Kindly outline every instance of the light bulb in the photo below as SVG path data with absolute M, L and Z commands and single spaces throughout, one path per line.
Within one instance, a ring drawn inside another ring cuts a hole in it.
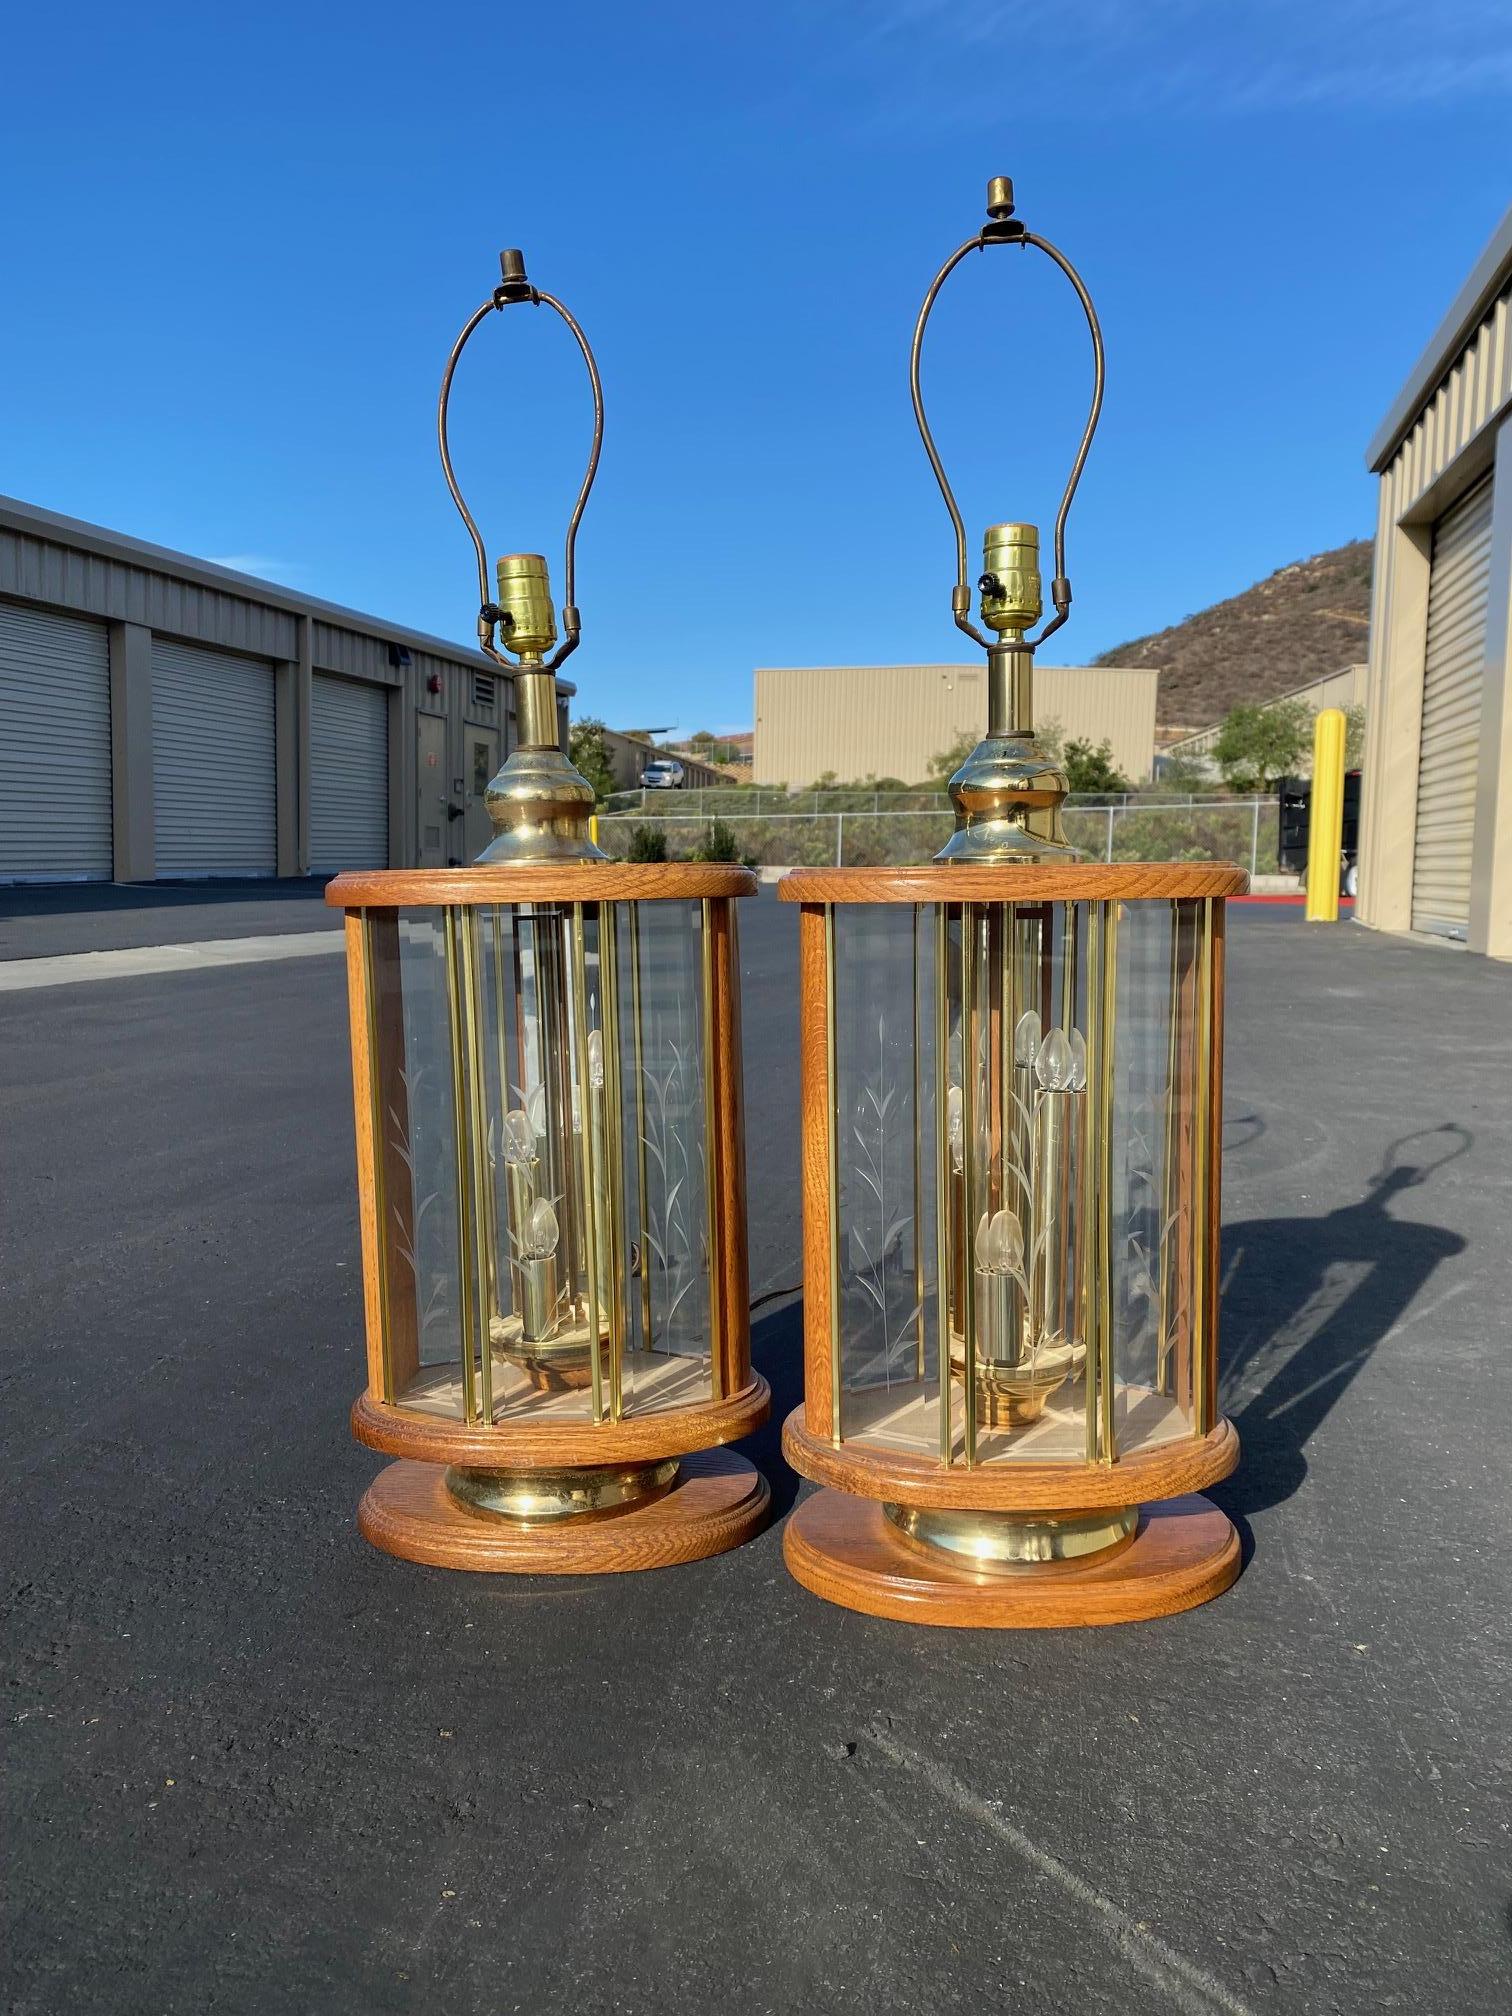
M 534 1159 L 536 1137 L 528 1113 L 521 1109 L 513 1109 L 505 1115 L 503 1132 L 505 1161 L 515 1165 L 527 1164 Z
M 1070 1035 L 1069 1043 L 1072 1059 L 1072 1071 L 1068 1089 L 1075 1091 L 1084 1089 L 1087 1082 L 1087 1051 L 1085 1039 L 1080 1031 L 1073 1028 Z
M 602 1089 L 604 1081 L 603 1040 L 601 1031 L 596 1028 L 589 1031 L 587 1042 L 590 1083 L 593 1089 Z
M 1041 1022 L 1037 1011 L 1030 1009 L 1023 1014 L 1016 1027 L 1014 1038 L 1014 1061 L 1019 1065 L 1028 1066 L 1034 1063 L 1041 1041 Z
M 1000 1209 L 989 1217 L 985 1213 L 979 1221 L 974 1241 L 974 1249 L 977 1271 L 991 1275 L 1004 1275 L 1021 1271 L 1023 1261 L 1023 1232 L 1015 1214 L 1007 1209 Z
M 1042 1088 L 1048 1091 L 1062 1091 L 1071 1089 L 1075 1060 L 1072 1048 L 1064 1032 L 1058 1028 L 1053 1028 L 1040 1047 L 1035 1063 L 1036 1076 Z
M 960 1086 L 952 1085 L 948 1088 L 946 1109 L 947 1123 L 947 1134 L 952 1170 L 960 1174 L 964 1165 L 964 1133 L 963 1094 Z
M 559 1236 L 558 1220 L 551 1202 L 543 1198 L 536 1201 L 529 1215 L 522 1244 L 526 1258 L 535 1261 L 548 1259 L 556 1252 Z
M 537 1084 L 528 1094 L 526 1104 L 530 1126 L 535 1136 L 539 1138 L 547 1133 L 547 1107 L 544 1085 Z

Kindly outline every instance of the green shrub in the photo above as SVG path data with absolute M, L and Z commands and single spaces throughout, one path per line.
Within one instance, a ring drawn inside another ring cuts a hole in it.
M 631 862 L 642 863 L 656 863 L 668 861 L 667 833 L 665 827 L 647 824 L 637 824 L 631 830 L 626 858 Z

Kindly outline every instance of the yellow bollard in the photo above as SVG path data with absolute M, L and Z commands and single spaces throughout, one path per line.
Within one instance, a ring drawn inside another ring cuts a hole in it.
M 1309 828 L 1306 903 L 1306 921 L 1338 921 L 1339 893 L 1342 851 L 1343 793 L 1347 723 L 1342 709 L 1322 709 L 1315 718 L 1314 755 Z
M 590 838 L 596 847 L 599 841 L 599 818 L 596 812 L 590 816 L 589 824 Z

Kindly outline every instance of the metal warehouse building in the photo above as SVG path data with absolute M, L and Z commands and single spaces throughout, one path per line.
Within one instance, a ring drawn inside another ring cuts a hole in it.
M 985 733 L 987 708 L 985 663 L 756 669 L 753 782 L 804 787 L 829 771 L 846 782 L 871 775 L 915 783 L 926 779 L 930 758 L 950 747 L 962 731 Z M 1116 766 L 1134 782 L 1150 777 L 1153 763 L 1158 669 L 1044 666 L 1035 668 L 1034 702 L 1036 721 L 1058 721 L 1065 740 L 1110 741 Z
M 464 647 L 94 526 L 0 497 L 0 881 L 139 880 L 234 876 L 294 876 L 360 866 L 440 866 L 474 859 L 491 833 L 482 791 L 513 743 L 513 681 L 498 665 Z
M 1381 477 L 1371 628 L 1370 679 L 1357 916 L 1377 929 L 1431 932 L 1497 957 L 1512 958 L 1512 386 L 1512 216 L 1510 209 L 1369 446 L 1368 466 Z

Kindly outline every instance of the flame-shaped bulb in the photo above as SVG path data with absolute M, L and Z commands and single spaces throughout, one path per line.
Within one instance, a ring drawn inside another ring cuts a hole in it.
M 589 1031 L 587 1042 L 590 1084 L 594 1090 L 602 1089 L 604 1082 L 603 1038 L 600 1029 L 594 1028 Z
M 1052 1029 L 1041 1045 L 1035 1061 L 1036 1076 L 1043 1090 L 1057 1092 L 1072 1089 L 1075 1059 L 1071 1046 L 1064 1032 L 1058 1027 Z
M 530 1163 L 535 1157 L 536 1136 L 528 1113 L 521 1108 L 506 1112 L 503 1129 L 504 1158 L 508 1164 L 521 1165 Z
M 543 1198 L 536 1201 L 528 1217 L 523 1240 L 525 1258 L 536 1261 L 546 1260 L 556 1253 L 559 1237 L 559 1228 L 557 1216 L 550 1201 Z
M 1034 1063 L 1041 1043 L 1041 1022 L 1037 1011 L 1029 1009 L 1021 1017 L 1016 1027 L 1014 1037 L 1014 1062 L 1026 1067 Z
M 957 1085 L 950 1085 L 947 1092 L 947 1136 L 953 1173 L 960 1173 L 964 1165 L 964 1121 L 962 1088 Z
M 1021 1271 L 1023 1262 L 1023 1241 L 1022 1230 L 1016 1215 L 1007 1209 L 1000 1209 L 989 1217 L 984 1214 L 978 1224 L 974 1242 L 974 1249 L 977 1271 L 991 1275 L 1004 1275 Z
M 1072 1074 L 1068 1089 L 1078 1091 L 1085 1088 L 1087 1081 L 1087 1051 L 1085 1039 L 1078 1029 L 1073 1028 L 1070 1035 L 1069 1044 L 1072 1057 Z

